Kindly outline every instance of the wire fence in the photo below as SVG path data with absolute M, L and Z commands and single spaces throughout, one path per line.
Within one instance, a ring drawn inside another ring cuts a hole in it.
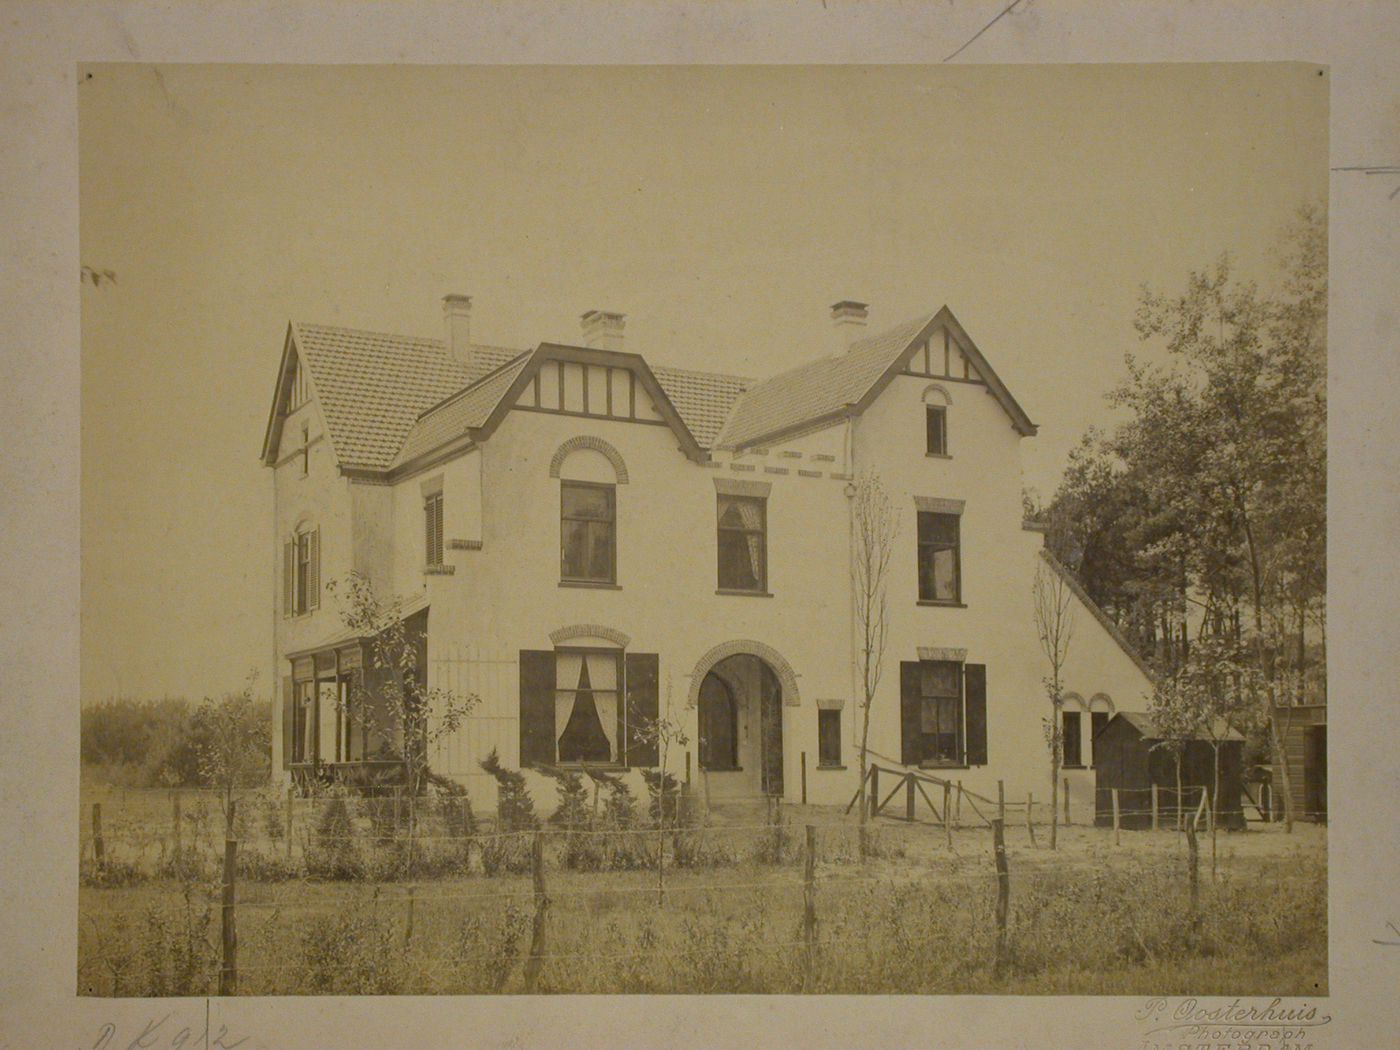
M 711 825 L 679 806 L 674 813 L 621 825 L 588 811 L 579 826 L 477 820 L 464 800 L 281 799 L 274 821 L 266 799 L 239 802 L 226 814 L 223 800 L 187 793 L 166 798 L 170 810 L 154 822 L 148 798 L 129 813 L 94 802 L 84 842 L 84 885 L 160 889 L 158 902 L 85 916 L 79 986 L 91 994 L 270 994 L 294 992 L 699 991 L 926 990 L 976 964 L 996 978 L 1036 957 L 1044 927 L 1018 926 L 1010 900 L 1015 857 L 1020 910 L 1041 918 L 1068 886 L 1034 834 L 1035 802 L 992 804 L 989 819 L 958 821 L 956 805 L 943 807 L 941 824 L 901 820 L 803 819 L 814 814 L 770 803 L 762 821 Z M 1167 856 L 1122 885 L 1124 894 L 1144 892 L 1143 876 L 1155 879 L 1163 942 L 1182 938 L 1177 919 L 1231 906 L 1228 872 L 1202 887 L 1197 832 L 1210 829 L 1206 790 L 1182 789 L 1181 827 L 1161 825 Z M 945 975 L 889 976 L 890 960 L 944 954 L 961 944 Z M 1274 895 L 1282 908 L 1315 873 L 1274 868 Z M 1117 815 L 1164 811 L 1160 795 L 1153 809 L 1118 803 Z M 1129 919 L 1128 946 L 1153 940 Z M 1110 847 L 1106 834 L 1085 828 L 1094 850 Z

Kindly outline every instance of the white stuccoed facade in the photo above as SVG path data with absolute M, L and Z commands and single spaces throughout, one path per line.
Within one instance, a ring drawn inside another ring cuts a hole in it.
M 531 670 L 551 651 L 613 651 L 623 678 L 654 656 L 656 709 L 683 727 L 690 742 L 669 754 L 668 768 L 719 798 L 758 795 L 767 786 L 795 800 L 845 805 L 857 789 L 860 678 L 851 582 L 851 496 L 857 474 L 876 473 L 898 512 L 899 530 L 888 574 L 889 631 L 884 674 L 871 714 L 871 760 L 897 769 L 910 754 L 900 666 L 927 657 L 985 668 L 986 757 L 967 755 L 968 698 L 958 701 L 959 759 L 925 766 L 984 795 L 1049 798 L 1047 663 L 1036 636 L 1031 596 L 1043 538 L 1022 525 L 1020 443 L 1035 430 L 947 309 L 865 343 L 872 366 L 846 382 L 834 357 L 765 383 L 656 381 L 645 360 L 625 350 L 546 344 L 522 354 L 466 345 L 459 313 L 456 353 L 450 345 L 291 326 L 263 453 L 276 489 L 274 681 L 282 683 L 274 732 L 274 766 L 290 777 L 294 759 L 328 762 L 359 754 L 336 739 L 333 680 L 356 673 L 352 646 L 325 583 L 355 570 L 425 614 L 429 684 L 481 697 L 465 727 L 430 757 L 434 770 L 465 782 L 479 807 L 494 803 L 494 782 L 478 764 L 494 748 L 512 768 L 533 761 L 522 735 L 522 710 L 544 711 Z M 1064 672 L 1069 710 L 1080 709 L 1083 762 L 1091 762 L 1090 711 L 1144 710 L 1150 680 L 1109 626 L 1081 602 Z M 615 510 L 615 582 L 607 587 L 561 583 L 561 486 L 571 480 L 612 487 Z M 736 492 L 765 497 L 767 577 L 763 593 L 718 593 L 717 497 Z M 959 511 L 960 600 L 954 606 L 919 603 L 917 542 L 919 506 Z M 700 770 L 701 686 L 713 670 L 732 699 L 735 768 Z M 319 532 L 319 607 L 288 610 L 286 545 L 311 528 Z M 362 378 L 382 361 L 416 376 L 431 359 L 437 378 L 414 393 L 419 401 L 374 432 L 386 392 L 400 388 L 391 374 L 374 390 Z M 443 567 L 426 566 L 424 500 L 442 494 Z M 764 666 L 780 692 L 781 742 L 759 740 Z M 820 762 L 819 709 L 838 711 L 840 759 Z M 926 446 L 926 406 L 946 406 L 946 455 L 930 455 Z M 1092 803 L 1093 772 L 1066 769 L 1077 810 Z M 553 808 L 553 781 L 532 772 L 529 782 L 541 810 Z M 304 369 L 310 400 L 292 408 L 290 375 Z M 594 342 L 619 344 L 621 317 L 600 336 Z M 283 705 L 306 723 L 297 742 Z M 560 723 L 571 709 L 569 695 L 553 700 Z M 628 732 L 609 724 L 618 749 Z M 764 435 L 765 418 L 784 428 Z

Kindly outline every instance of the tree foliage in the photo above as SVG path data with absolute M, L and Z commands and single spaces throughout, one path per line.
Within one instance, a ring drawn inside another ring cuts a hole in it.
M 1263 687 L 1254 699 L 1262 705 L 1320 699 L 1325 682 L 1326 342 L 1326 226 L 1320 208 L 1307 206 L 1280 238 L 1281 282 L 1269 291 L 1237 278 L 1228 255 L 1206 270 L 1190 273 L 1182 290 L 1170 295 L 1144 288 L 1134 322 L 1140 340 L 1165 349 L 1165 362 L 1154 364 L 1127 354 L 1128 378 L 1109 397 L 1128 417 L 1112 431 L 1090 431 L 1072 455 L 1062 483 L 1047 511 L 1049 546 L 1079 577 L 1090 596 L 1121 625 L 1143 655 L 1167 677 L 1190 665 L 1193 646 L 1208 638 L 1245 648 Z

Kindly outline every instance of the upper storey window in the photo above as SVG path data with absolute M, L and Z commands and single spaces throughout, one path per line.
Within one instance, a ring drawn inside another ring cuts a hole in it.
M 957 604 L 961 602 L 960 569 L 960 516 L 956 514 L 918 511 L 918 567 L 919 601 L 928 603 Z
M 947 443 L 947 409 L 943 405 L 925 405 L 926 413 L 926 452 L 930 455 L 944 456 L 948 454 Z
M 718 498 L 718 588 L 723 591 L 765 592 L 767 588 L 766 563 L 766 500 L 762 498 L 720 494 Z
M 284 574 L 283 579 L 284 615 L 291 616 L 304 614 L 319 607 L 320 579 L 319 555 L 320 551 L 319 529 L 301 528 L 284 545 Z
M 616 506 L 614 485 L 579 481 L 562 481 L 561 486 L 561 579 L 565 582 L 616 584 Z

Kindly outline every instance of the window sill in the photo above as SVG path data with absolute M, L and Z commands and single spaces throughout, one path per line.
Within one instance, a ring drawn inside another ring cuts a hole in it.
M 962 602 L 954 602 L 933 600 L 917 599 L 917 606 L 930 607 L 959 608 L 968 608 L 967 604 Z
M 742 772 L 744 767 L 735 765 L 728 767 L 701 767 L 701 772 L 712 773 L 729 773 Z
M 932 458 L 948 460 L 953 458 L 950 454 L 944 453 L 926 452 L 926 458 Z
M 1090 768 L 1082 764 L 1062 764 L 1061 769 L 1071 771 L 1081 771 L 1086 770 Z
M 967 770 L 972 767 L 964 763 L 959 763 L 932 761 L 923 761 L 919 763 L 918 768 L 924 770 Z
M 835 764 L 819 763 L 816 767 L 817 770 L 836 771 L 845 771 L 848 767 L 843 764 Z
M 621 586 L 615 583 L 609 582 L 590 581 L 582 580 L 562 580 L 557 584 L 561 588 L 575 588 L 609 590 L 622 590 Z
M 774 596 L 771 592 L 751 590 L 718 588 L 715 592 L 717 595 L 758 597 L 769 598 Z

